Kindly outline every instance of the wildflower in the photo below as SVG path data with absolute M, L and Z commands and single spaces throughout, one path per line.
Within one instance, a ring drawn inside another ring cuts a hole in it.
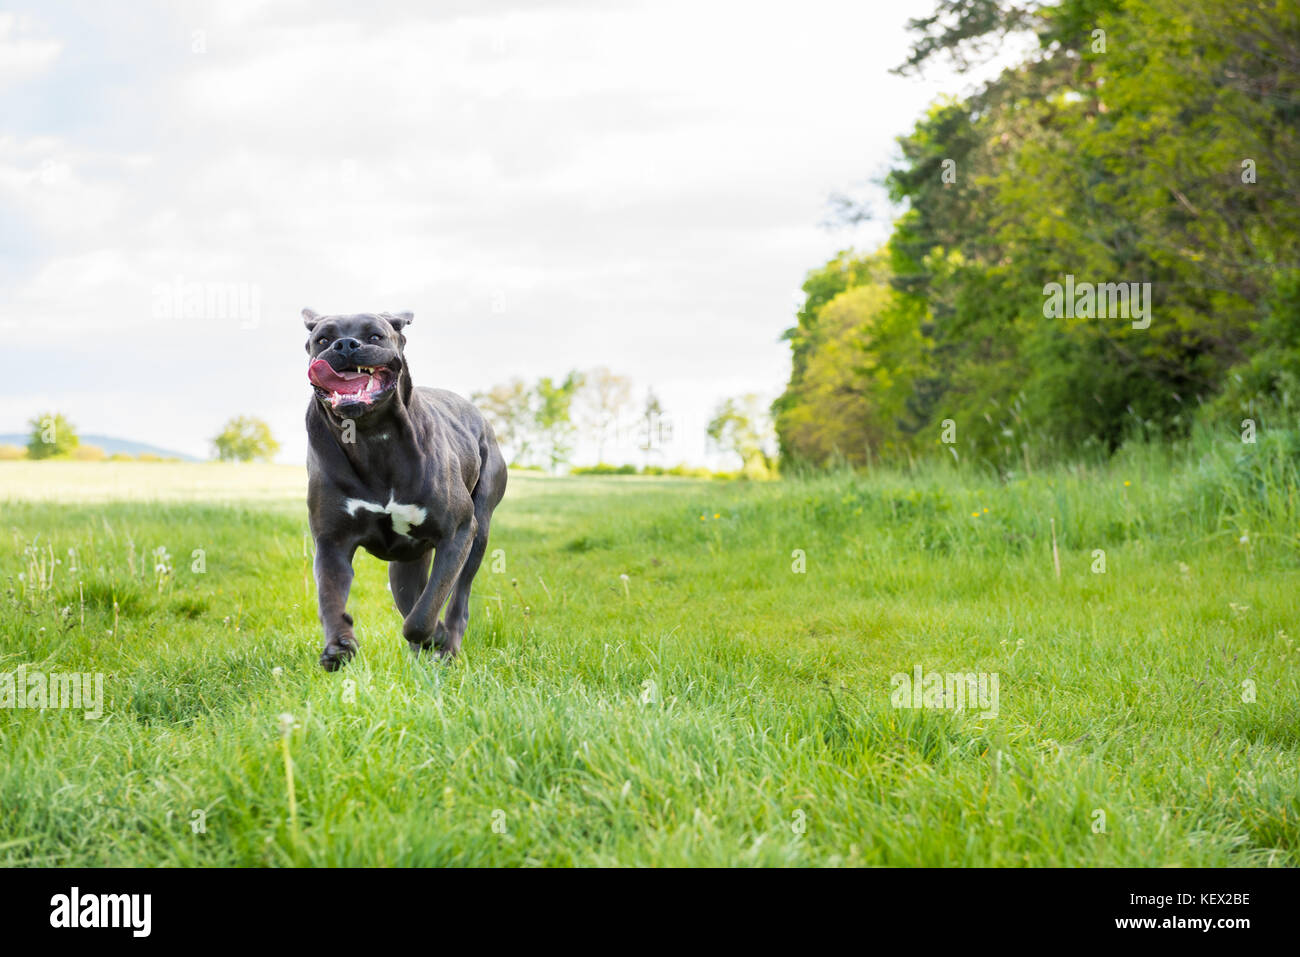
M 1123 484 L 1125 488 L 1126 487 L 1129 487 L 1131 484 L 1129 480 L 1125 480 Z

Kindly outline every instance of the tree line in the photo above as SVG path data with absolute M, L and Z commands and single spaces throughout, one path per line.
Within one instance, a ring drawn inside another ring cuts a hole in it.
M 1293 423 L 1300 399 L 1300 43 L 1300 6 L 1291 0 L 1063 0 L 1059 3 L 941 0 L 932 16 L 910 22 L 915 44 L 896 72 L 910 75 L 941 57 L 967 70 L 1011 35 L 1033 33 L 1034 52 L 968 96 L 937 102 L 899 142 L 901 159 L 883 180 L 891 200 L 905 208 L 882 249 L 844 252 L 807 275 L 804 303 L 785 337 L 792 349 L 792 377 L 773 409 L 783 457 L 818 464 L 841 460 L 857 464 L 936 451 L 1012 467 L 1025 460 L 1112 451 L 1128 439 L 1179 436 L 1196 421 Z M 848 223 L 870 218 L 875 211 L 849 199 L 837 200 L 838 214 Z
M 508 461 L 515 467 L 532 467 L 555 471 L 571 463 L 580 438 L 586 438 L 596 450 L 598 464 L 591 472 L 610 472 L 605 454 L 611 447 L 636 447 L 642 459 L 642 469 L 649 469 L 673 439 L 674 422 L 652 387 L 646 390 L 643 400 L 635 398 L 632 380 L 602 367 L 584 371 L 571 371 L 562 378 L 542 376 L 530 384 L 519 376 L 470 397 L 491 423 Z M 775 463 L 769 452 L 767 438 L 771 431 L 769 415 L 754 395 L 723 399 L 715 408 L 705 431 L 709 440 L 717 449 L 735 456 L 744 475 L 757 478 L 773 475 Z
M 581 372 L 573 370 L 562 378 L 542 376 L 530 384 L 518 377 L 471 396 L 493 427 L 510 466 L 557 471 L 572 463 L 579 440 L 585 437 L 597 450 L 597 464 L 578 470 L 593 474 L 626 474 L 638 470 L 633 464 L 611 465 L 604 460 L 607 449 L 635 447 L 642 458 L 641 471 L 655 474 L 708 475 L 708 470 L 658 462 L 673 439 L 673 422 L 652 387 L 636 402 L 632 380 L 602 367 Z M 770 449 L 772 430 L 769 414 L 756 394 L 721 400 L 706 427 L 706 435 L 715 448 L 735 456 L 739 475 L 751 478 L 773 478 L 776 464 Z M 134 456 L 106 453 L 102 448 L 82 443 L 76 426 L 63 413 L 49 412 L 30 419 L 27 447 L 0 446 L 0 459 L 161 460 L 165 458 L 147 453 Z M 272 461 L 281 448 L 268 423 L 258 417 L 233 416 L 211 440 L 214 459 L 225 462 Z

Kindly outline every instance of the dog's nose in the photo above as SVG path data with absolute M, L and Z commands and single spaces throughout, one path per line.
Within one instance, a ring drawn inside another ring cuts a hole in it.
M 356 338 L 342 338 L 335 341 L 330 348 L 341 353 L 345 356 L 350 356 L 361 348 L 361 344 Z

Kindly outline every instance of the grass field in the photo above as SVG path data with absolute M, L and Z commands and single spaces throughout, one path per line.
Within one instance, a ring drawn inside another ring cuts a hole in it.
M 9 865 L 1295 865 L 1300 862 L 1300 497 L 1294 441 L 1285 435 L 1251 446 L 1205 439 L 1178 453 L 1139 448 L 1102 467 L 1059 468 L 1004 480 L 944 464 L 857 477 L 846 473 L 766 483 L 513 475 L 477 585 L 463 657 L 451 666 L 409 656 L 380 561 L 361 556 L 351 604 L 362 654 L 342 673 L 322 672 L 300 469 L 0 462 L 0 672 L 103 673 L 103 717 L 89 721 L 79 709 L 0 708 L 0 861 Z M 923 670 L 998 675 L 997 711 L 893 707 L 891 676 Z

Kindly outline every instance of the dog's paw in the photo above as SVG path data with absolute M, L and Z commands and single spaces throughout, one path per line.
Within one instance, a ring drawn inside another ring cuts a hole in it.
M 461 636 L 444 628 L 435 638 L 435 646 L 437 654 L 440 660 L 451 660 L 458 655 L 461 644 Z
M 432 634 L 422 634 L 412 629 L 404 629 L 404 635 L 412 652 L 418 654 L 426 651 L 440 649 L 446 639 L 446 631 L 442 621 L 437 621 Z
M 337 670 L 355 655 L 358 646 L 354 637 L 342 636 L 327 643 L 320 657 L 320 664 L 326 670 L 332 672 Z

